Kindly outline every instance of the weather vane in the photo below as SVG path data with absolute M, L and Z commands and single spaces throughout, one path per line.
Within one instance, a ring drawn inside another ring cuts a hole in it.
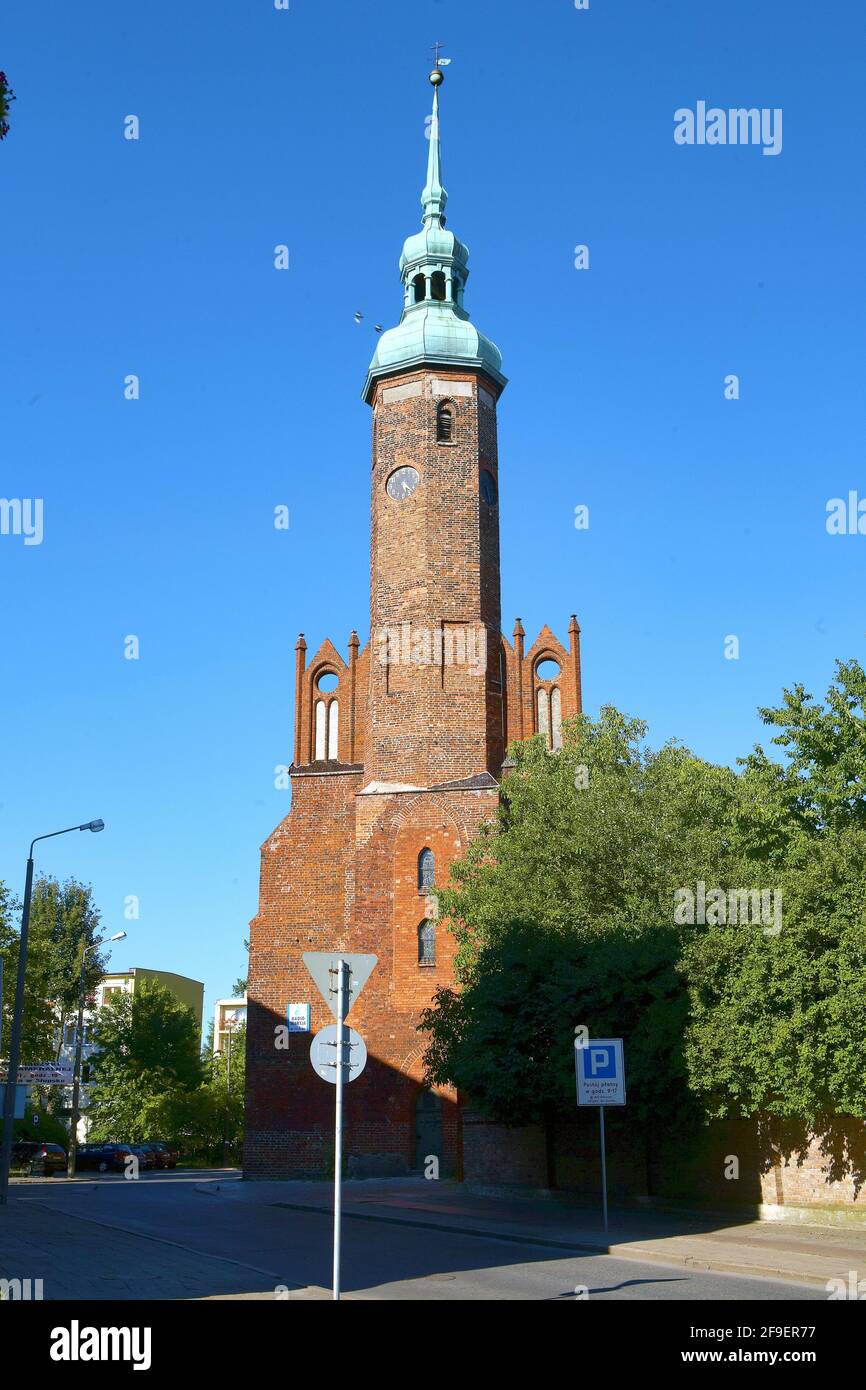
M 442 46 L 441 42 L 437 41 L 434 45 L 434 66 L 429 79 L 434 86 L 440 85 L 444 79 L 444 75 L 441 70 L 445 66 L 451 63 L 451 58 L 440 57 L 440 53 Z

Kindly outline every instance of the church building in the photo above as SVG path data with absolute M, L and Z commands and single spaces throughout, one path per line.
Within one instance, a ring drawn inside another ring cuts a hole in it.
M 312 1033 L 333 1020 L 303 964 L 303 952 L 374 952 L 379 961 L 348 1018 L 369 1050 L 366 1070 L 345 1091 L 345 1152 L 350 1177 L 420 1171 L 429 1155 L 439 1156 L 442 1174 L 460 1175 L 460 1099 L 454 1091 L 425 1088 L 419 1018 L 440 986 L 451 981 L 456 942 L 437 915 L 436 892 L 483 822 L 495 819 L 508 743 L 540 733 L 554 750 L 561 741 L 562 721 L 581 710 L 579 626 L 571 617 L 566 649 L 546 626 L 528 647 L 518 618 L 510 642 L 501 632 L 499 502 L 509 479 L 498 470 L 497 403 L 506 384 L 500 352 L 472 323 L 467 307 L 468 250 L 446 223 L 440 152 L 439 93 L 443 73 L 438 63 L 429 77 L 434 89 L 421 229 L 406 240 L 401 256 L 402 310 L 399 324 L 380 336 L 362 392 L 372 411 L 370 636 L 364 646 L 353 629 L 344 648 L 325 638 L 311 655 L 303 634 L 297 639 L 291 810 L 262 846 L 259 908 L 251 925 L 248 996 L 245 1174 L 248 1178 L 327 1176 L 333 1161 L 333 1088 L 315 1075 L 309 1058 Z M 310 1032 L 285 1032 L 290 1005 L 311 1005 Z

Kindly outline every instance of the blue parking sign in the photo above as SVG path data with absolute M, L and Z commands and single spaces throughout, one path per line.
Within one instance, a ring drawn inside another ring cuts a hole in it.
M 575 1062 L 578 1105 L 626 1105 L 623 1046 L 622 1039 L 590 1039 L 584 1042 L 575 1042 Z

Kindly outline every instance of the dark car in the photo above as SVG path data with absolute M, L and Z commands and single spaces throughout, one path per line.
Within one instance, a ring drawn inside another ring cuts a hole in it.
M 131 1147 L 125 1144 L 108 1143 L 104 1144 L 86 1144 L 78 1147 L 76 1162 L 76 1171 L 95 1170 L 102 1173 L 110 1171 L 124 1172 L 126 1168 L 126 1160 L 133 1152 Z
M 179 1151 L 175 1146 L 164 1141 L 152 1141 L 146 1146 L 155 1152 L 156 1160 L 156 1166 L 163 1169 L 170 1168 L 175 1168 L 179 1157 Z
M 154 1142 L 149 1142 L 135 1147 L 137 1152 L 140 1150 L 148 1155 L 150 1161 L 145 1165 L 150 1168 L 161 1169 L 169 1166 L 167 1161 L 168 1155 L 164 1148 Z
M 152 1170 L 156 1168 L 157 1164 L 157 1158 L 152 1146 L 145 1144 L 143 1145 L 133 1145 L 131 1151 L 138 1158 L 140 1169 L 147 1170 Z
M 36 1141 L 18 1141 L 12 1147 L 12 1165 L 16 1168 L 24 1170 L 32 1176 L 50 1176 L 56 1172 L 67 1171 L 67 1153 L 59 1144 Z

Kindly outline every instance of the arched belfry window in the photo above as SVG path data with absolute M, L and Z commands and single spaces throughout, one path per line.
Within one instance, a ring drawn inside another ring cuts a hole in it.
M 417 929 L 418 943 L 418 965 L 431 966 L 435 965 L 436 957 L 435 951 L 436 939 L 436 926 L 434 921 L 430 919 L 424 919 Z
M 328 709 L 328 742 L 327 757 L 332 760 L 337 760 L 339 756 L 338 750 L 339 742 L 339 702 L 335 699 L 330 702 Z
M 454 430 L 454 410 L 452 404 L 446 400 L 437 405 L 436 418 L 436 434 L 437 442 L 452 442 Z
M 339 702 L 337 698 L 326 698 L 339 686 L 339 678 L 336 672 L 325 670 L 319 674 L 314 683 L 316 691 L 325 698 L 316 698 L 314 709 L 314 757 L 315 761 L 339 760 Z
M 562 748 L 562 728 L 561 695 L 559 687 L 554 687 L 550 692 L 551 712 L 551 746 L 554 752 Z
M 418 303 L 424 301 L 426 294 L 426 280 L 423 273 L 419 273 L 414 278 L 412 282 L 414 302 Z
M 561 691 L 559 685 L 553 683 L 560 674 L 561 669 L 558 661 L 551 657 L 544 657 L 535 666 L 535 676 L 538 683 L 536 691 L 537 731 L 544 739 L 548 747 L 557 752 L 562 746 L 562 708 Z
M 430 848 L 423 848 L 418 857 L 418 892 L 427 892 L 435 886 L 435 856 Z
M 446 297 L 446 279 L 445 274 L 441 271 L 435 271 L 431 277 L 431 296 L 433 300 L 440 301 L 444 301 Z
M 539 688 L 537 692 L 537 697 L 538 733 L 542 735 L 549 745 L 550 733 L 550 717 L 549 698 L 547 690 L 543 688 Z

